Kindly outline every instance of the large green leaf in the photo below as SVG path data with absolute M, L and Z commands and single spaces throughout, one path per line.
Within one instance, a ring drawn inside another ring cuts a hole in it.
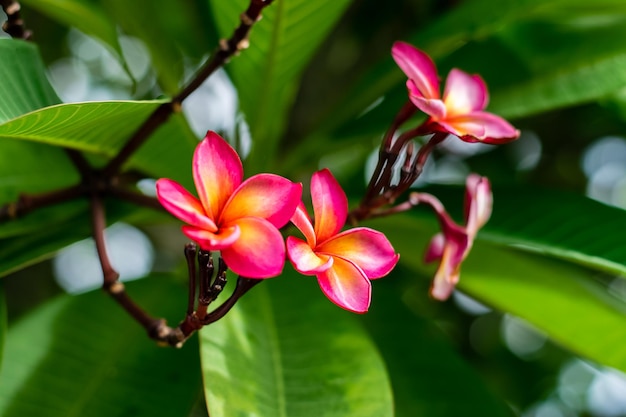
M 363 318 L 385 360 L 391 379 L 394 394 L 395 416 L 415 416 L 444 417 L 468 415 L 468 410 L 472 411 L 471 415 L 496 417 L 512 415 L 511 411 L 489 391 L 477 373 L 464 362 L 444 336 L 428 319 L 418 316 L 402 303 L 402 291 L 398 290 L 399 275 L 406 272 L 402 269 L 373 284 L 373 299 L 371 309 Z
M 227 67 L 237 88 L 242 109 L 250 126 L 254 149 L 247 162 L 253 171 L 257 171 L 268 166 L 273 157 L 281 134 L 286 122 L 287 113 L 296 91 L 298 79 L 305 66 L 326 35 L 349 4 L 349 0 L 282 0 L 276 1 L 263 12 L 263 19 L 254 26 L 250 38 L 250 47 L 245 51 Z M 214 16 L 221 37 L 229 37 L 241 14 L 247 6 L 249 0 L 235 0 L 231 1 L 211 0 Z
M 392 415 L 392 403 L 390 387 L 383 363 L 371 341 L 354 317 L 330 303 L 321 293 L 314 278 L 302 277 L 290 270 L 279 278 L 262 283 L 243 298 L 225 318 L 201 331 L 201 355 L 207 403 L 211 417 L 254 415 L 259 417 L 300 416 L 382 417 Z
M 626 86 L 626 47 L 619 40 L 626 36 L 625 16 L 621 19 L 598 27 L 574 26 L 556 22 L 536 22 L 518 25 L 502 32 L 498 37 L 505 43 L 532 75 L 504 86 L 493 91 L 491 110 L 506 117 L 514 117 L 525 116 L 552 109 L 592 101 L 605 97 Z
M 82 0 L 26 0 L 22 3 L 47 15 L 70 27 L 75 27 L 85 33 L 99 39 L 120 57 L 121 55 L 121 49 L 118 40 L 115 22 L 108 19 L 103 10 L 97 2 Z
M 157 347 L 146 335 L 144 330 L 103 293 L 97 291 L 79 296 L 62 296 L 43 305 L 10 327 L 5 349 L 5 360 L 0 376 L 0 408 L 2 416 L 37 417 L 102 416 L 180 416 L 188 414 L 197 399 L 200 389 L 200 376 L 195 339 L 181 350 Z M 169 279 L 156 276 L 128 285 L 128 290 L 144 308 L 156 314 L 162 314 L 176 322 L 184 313 L 186 295 L 183 286 L 173 284 Z
M 606 289 L 594 280 L 595 273 L 583 268 L 537 255 L 478 241 L 462 267 L 459 288 L 491 306 L 523 318 L 544 331 L 554 340 L 575 353 L 599 363 L 626 371 L 626 348 L 620 346 L 619 341 L 626 337 L 626 302 L 611 295 Z M 433 268 L 424 266 L 422 256 L 427 243 L 435 231 L 433 226 L 414 216 L 400 215 L 371 222 L 375 227 L 388 235 L 397 251 L 402 254 L 401 262 L 417 271 L 433 273 Z
M 38 193 L 77 183 L 79 178 L 67 157 L 61 149 L 45 145 L 0 138 L 0 205 L 17 200 L 20 193 Z M 60 102 L 47 80 L 44 67 L 36 47 L 32 44 L 20 41 L 0 39 L 0 78 L 5 81 L 0 84 L 0 123 L 16 118 L 25 113 Z M 24 222 L 19 221 L 11 224 L 0 224 L 0 236 L 5 237 L 12 234 L 28 231 L 28 229 L 21 230 Z M 44 223 L 32 221 L 25 221 L 34 226 Z M 46 216 L 41 214 L 39 220 L 46 221 Z M 50 218 L 56 218 L 55 214 Z
M 0 77 L 3 81 L 0 85 L 0 123 L 12 119 L 30 111 L 54 104 L 58 104 L 60 100 L 48 82 L 45 73 L 45 68 L 35 45 L 23 41 L 0 38 Z
M 64 104 L 43 108 L 8 121 L 0 126 L 0 140 L 15 139 L 33 141 L 50 145 L 60 146 L 111 157 L 117 153 L 140 125 L 163 101 L 113 101 Z M 157 131 L 140 149 L 131 159 L 130 164 L 150 175 L 171 177 L 189 185 L 191 176 L 191 159 L 197 140 L 182 117 L 176 114 Z
M 4 347 L 6 342 L 7 328 L 7 316 L 6 301 L 4 289 L 3 285 L 0 282 L 0 370 L 1 372 L 3 362 L 4 354 Z

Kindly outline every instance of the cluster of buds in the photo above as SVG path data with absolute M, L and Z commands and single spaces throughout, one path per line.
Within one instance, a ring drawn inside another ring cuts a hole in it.
M 397 42 L 392 49 L 393 58 L 408 77 L 407 85 L 409 100 L 393 122 L 381 145 L 378 164 L 363 199 L 357 208 L 349 213 L 346 195 L 329 170 L 323 169 L 312 175 L 310 192 L 314 217 L 312 221 L 301 198 L 302 185 L 274 174 L 259 174 L 244 180 L 242 162 L 233 148 L 216 133 L 210 132 L 196 149 L 193 161 L 193 173 L 198 199 L 173 180 L 163 179 L 157 180 L 157 198 L 168 211 L 187 224 L 182 229 L 184 234 L 197 243 L 202 251 L 219 251 L 222 260 L 234 273 L 249 279 L 264 279 L 280 275 L 287 257 L 299 273 L 316 277 L 323 293 L 335 304 L 347 310 L 362 313 L 368 310 L 371 299 L 371 280 L 387 276 L 398 262 L 399 256 L 383 233 L 364 227 L 343 230 L 348 217 L 353 224 L 366 218 L 392 214 L 424 203 L 433 208 L 441 223 L 441 232 L 434 237 L 426 252 L 426 261 L 440 260 L 431 292 L 433 297 L 442 300 L 448 298 L 459 278 L 460 265 L 468 254 L 479 228 L 485 224 L 491 213 L 492 198 L 489 180 L 474 173 L 467 178 L 465 226 L 455 224 L 437 197 L 424 193 L 411 193 L 406 203 L 394 206 L 395 202 L 416 180 L 433 148 L 451 135 L 467 142 L 504 143 L 517 138 L 520 133 L 503 119 L 484 110 L 488 102 L 488 95 L 484 80 L 454 68 L 449 74 L 442 97 L 439 88 L 439 79 L 435 65 L 428 55 L 407 43 Z M 396 132 L 418 109 L 429 117 L 420 125 L 401 134 Z M 288 236 L 285 241 L 280 231 L 290 221 L 305 237 Z M 402 152 L 405 156 L 399 181 L 391 181 Z M 413 138 L 428 137 L 415 156 Z

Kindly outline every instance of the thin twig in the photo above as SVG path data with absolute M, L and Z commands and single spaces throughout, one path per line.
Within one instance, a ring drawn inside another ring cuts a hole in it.
M 75 199 L 85 194 L 85 190 L 84 185 L 80 184 L 60 189 L 52 192 L 33 195 L 25 194 L 20 195 L 17 201 L 0 207 L 0 222 L 15 219 L 37 209 Z
M 148 314 L 133 301 L 126 292 L 124 284 L 118 280 L 119 274 L 112 266 L 108 254 L 104 237 L 104 233 L 106 225 L 106 220 L 104 207 L 100 196 L 93 192 L 91 201 L 92 217 L 92 232 L 103 274 L 103 284 L 102 288 L 140 324 L 144 327 L 150 338 L 160 341 L 164 340 L 165 336 L 172 331 L 166 324 L 164 319 L 159 319 L 152 317 Z

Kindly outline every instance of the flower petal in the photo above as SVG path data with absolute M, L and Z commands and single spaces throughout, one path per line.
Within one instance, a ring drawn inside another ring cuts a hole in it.
M 201 201 L 207 215 L 213 219 L 218 219 L 222 209 L 233 192 L 241 183 L 243 176 L 243 169 L 241 161 L 234 149 L 222 138 L 214 132 L 209 131 L 206 137 L 196 148 L 193 161 L 193 177 Z
M 371 284 L 362 271 L 354 264 L 341 258 L 335 258 L 333 266 L 326 271 L 317 275 L 318 282 L 324 294 L 334 303 L 340 307 L 353 312 L 359 313 L 363 313 L 367 311 L 369 307 L 371 298 Z
M 475 236 L 479 229 L 487 222 L 491 215 L 493 202 L 493 196 L 491 190 L 490 183 L 488 179 L 477 174 L 472 174 L 467 177 L 466 184 L 465 209 L 466 226 L 468 233 L 471 237 Z
M 236 220 L 231 226 L 237 225 L 241 232 L 241 237 L 229 247 L 222 249 L 221 254 L 228 267 L 237 274 L 250 278 L 267 278 L 279 275 L 282 271 L 285 260 L 285 246 L 282 236 L 276 227 L 266 220 L 255 217 L 245 217 Z
M 292 182 L 280 176 L 272 174 L 259 174 L 248 179 L 239 186 L 226 204 L 221 214 L 220 222 L 229 223 L 241 217 L 257 217 L 265 219 L 278 228 L 288 223 L 301 200 L 302 184 Z
M 409 91 L 409 98 L 416 107 L 428 115 L 436 119 L 443 119 L 446 115 L 446 108 L 444 102 L 439 99 L 429 99 L 422 96 L 412 80 L 408 80 L 406 84 Z
M 452 69 L 449 74 L 446 83 L 443 98 L 448 116 L 463 115 L 475 111 L 480 111 L 484 109 L 488 102 L 488 94 L 486 85 L 481 77 L 477 75 L 471 75 L 457 69 Z
M 307 243 L 299 239 L 289 235 L 286 242 L 287 254 L 295 269 L 299 272 L 305 275 L 314 275 L 323 272 L 328 269 L 333 265 L 333 259 L 331 256 L 316 254 Z
M 406 75 L 410 79 L 414 82 L 416 87 L 426 99 L 440 99 L 439 88 L 439 82 L 436 67 L 431 58 L 425 53 L 405 42 L 395 42 L 392 48 L 392 55 L 394 60 Z
M 315 222 L 314 228 L 318 244 L 338 233 L 344 225 L 347 218 L 348 208 L 348 202 L 344 191 L 328 169 L 323 169 L 313 174 L 311 182 L 311 194 L 314 212 Z
M 518 138 L 520 132 L 511 125 L 504 119 L 494 114 L 486 112 L 474 112 L 462 116 L 448 117 L 445 121 L 449 131 L 467 142 L 474 142 L 478 141 L 491 144 L 500 144 L 509 142 Z M 440 121 L 440 125 L 445 125 Z
M 294 214 L 291 219 L 291 221 L 304 235 L 310 247 L 315 247 L 317 243 L 313 226 L 304 204 L 300 202 Z
M 432 238 L 424 256 L 424 262 L 429 263 L 442 258 L 444 249 L 445 242 L 445 238 L 442 233 L 438 233 Z
M 185 222 L 193 226 L 215 232 L 217 228 L 213 220 L 207 217 L 200 201 L 192 195 L 177 182 L 167 179 L 159 179 L 156 183 L 157 198 L 164 208 L 176 217 Z
M 339 257 L 349 261 L 357 265 L 365 274 L 367 278 L 371 279 L 383 277 L 391 271 L 398 261 L 399 257 L 384 234 L 369 228 L 360 227 L 345 231 L 331 238 L 320 245 L 315 251 L 319 254 L 323 253 L 335 257 Z
M 219 229 L 218 233 L 213 233 L 207 230 L 191 226 L 183 226 L 182 229 L 183 233 L 191 239 L 198 243 L 203 250 L 222 250 L 234 244 L 239 238 L 241 233 L 239 228 L 236 226 Z
M 453 245 L 447 245 L 444 249 L 440 263 L 431 286 L 430 295 L 437 300 L 443 301 L 449 298 L 459 280 L 460 263 L 455 262 L 454 257 L 456 250 Z

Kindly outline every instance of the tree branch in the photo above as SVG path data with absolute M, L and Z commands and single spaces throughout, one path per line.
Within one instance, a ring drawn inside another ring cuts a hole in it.
M 31 40 L 33 36 L 32 31 L 26 29 L 25 25 L 20 13 L 21 9 L 19 2 L 12 0 L 0 0 L 0 5 L 7 16 L 7 21 L 2 26 L 2 30 L 15 39 Z

